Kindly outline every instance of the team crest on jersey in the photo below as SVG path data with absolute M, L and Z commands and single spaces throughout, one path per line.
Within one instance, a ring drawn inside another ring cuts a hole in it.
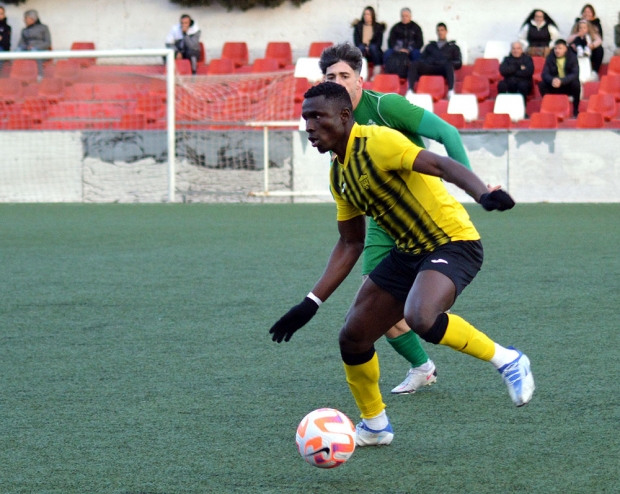
M 363 174 L 359 177 L 358 181 L 359 181 L 361 186 L 366 190 L 367 190 L 370 188 L 370 184 L 369 179 L 367 174 Z
M 371 119 L 369 119 L 366 125 L 376 125 L 376 123 Z
M 346 182 L 342 182 L 341 187 L 341 194 L 344 194 L 346 189 Z

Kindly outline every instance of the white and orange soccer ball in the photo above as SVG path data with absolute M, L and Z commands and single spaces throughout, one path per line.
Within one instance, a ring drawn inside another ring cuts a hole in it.
M 300 455 L 310 464 L 319 468 L 334 468 L 340 466 L 351 457 L 355 449 L 356 430 L 350 419 L 343 413 L 335 409 L 327 408 L 322 408 L 313 411 L 304 417 L 297 428 L 296 437 L 296 442 Z

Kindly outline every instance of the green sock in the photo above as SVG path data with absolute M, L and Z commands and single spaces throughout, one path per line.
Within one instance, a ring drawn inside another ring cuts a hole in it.
M 401 355 L 408 361 L 409 361 L 412 367 L 417 367 L 422 365 L 427 362 L 429 358 L 423 347 L 421 345 L 418 336 L 411 330 L 393 339 L 385 337 L 389 344 Z

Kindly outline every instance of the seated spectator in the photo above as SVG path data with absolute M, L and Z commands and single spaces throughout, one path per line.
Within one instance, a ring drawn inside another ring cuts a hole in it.
M 185 14 L 181 16 L 179 24 L 173 26 L 166 39 L 166 47 L 175 49 L 175 59 L 186 59 L 190 60 L 192 73 L 196 74 L 198 60 L 200 56 L 200 36 L 201 32 L 199 27 L 189 15 Z
M 511 44 L 511 53 L 501 62 L 499 71 L 503 78 L 498 84 L 498 93 L 518 93 L 522 95 L 525 102 L 532 89 L 533 84 L 532 79 L 534 71 L 534 64 L 531 56 L 524 52 L 523 47 L 520 41 L 516 41 Z
M 384 23 L 378 23 L 376 20 L 376 15 L 373 7 L 369 6 L 364 9 L 362 18 L 354 21 L 353 26 L 354 29 L 353 36 L 355 46 L 360 50 L 368 62 L 373 65 L 373 76 L 380 73 L 383 62 L 383 53 L 382 49 L 383 37 L 386 26 Z
M 531 56 L 547 56 L 551 50 L 554 42 L 560 38 L 560 34 L 556 24 L 545 12 L 539 9 L 535 9 L 529 15 L 523 24 L 519 34 L 519 38 L 527 52 Z
M 588 21 L 594 29 L 600 38 L 601 42 L 596 46 L 591 46 L 590 49 L 591 53 L 590 58 L 593 70 L 598 73 L 604 56 L 604 49 L 602 44 L 603 36 L 601 21 L 596 16 L 594 8 L 591 4 L 586 4 L 582 9 L 580 17 L 575 20 L 576 24 L 581 20 Z M 592 32 L 591 36 L 594 40 L 595 36 Z M 571 44 L 567 38 L 569 45 Z
M 571 31 L 571 35 L 567 38 L 567 42 L 570 48 L 575 52 L 578 57 L 585 57 L 590 58 L 593 71 L 598 72 L 602 60 L 599 60 L 595 70 L 594 62 L 592 59 L 592 55 L 595 49 L 601 47 L 602 40 L 599 35 L 595 27 L 588 21 L 583 20 L 579 20 L 573 27 Z
M 616 48 L 614 52 L 614 55 L 620 55 L 620 14 L 619 12 L 618 21 L 619 19 L 619 24 L 614 25 L 614 40 Z
M 5 11 L 4 7 L 0 5 L 0 51 L 10 51 L 11 43 L 11 26 L 7 23 Z M 0 68 L 1 70 L 4 62 L 0 59 Z
M 27 10 L 24 15 L 24 20 L 26 27 L 22 30 L 20 40 L 17 49 L 20 51 L 42 51 L 51 49 L 51 36 L 48 27 L 40 22 L 38 14 L 36 10 Z M 43 78 L 43 61 L 37 59 L 39 79 Z
M 448 32 L 447 27 L 444 23 L 438 23 L 436 29 L 438 41 L 432 41 L 424 48 L 420 60 L 411 63 L 408 76 L 409 87 L 409 91 L 413 91 L 414 86 L 421 75 L 440 75 L 444 77 L 448 85 L 448 98 L 454 94 L 455 71 L 462 67 L 461 51 L 454 41 L 448 41 L 447 36 Z
M 581 85 L 579 79 L 579 67 L 576 54 L 568 48 L 565 40 L 561 39 L 556 41 L 553 51 L 547 56 L 542 73 L 542 80 L 539 84 L 540 93 L 544 97 L 545 94 L 567 94 L 573 98 L 573 113 L 576 118 L 579 106 Z
M 388 50 L 385 51 L 384 62 L 388 60 L 393 53 L 398 52 L 407 54 L 410 61 L 414 61 L 420 58 L 420 51 L 424 45 L 423 34 L 419 25 L 412 21 L 411 9 L 407 8 L 403 8 L 400 13 L 401 17 L 401 22 L 397 23 L 391 28 L 388 40 Z

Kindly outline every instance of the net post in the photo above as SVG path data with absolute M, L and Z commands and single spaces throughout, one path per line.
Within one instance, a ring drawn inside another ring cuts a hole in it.
M 269 137 L 268 132 L 269 130 L 267 124 L 263 128 L 263 144 L 264 150 L 263 154 L 264 168 L 264 191 L 267 195 L 269 191 Z
M 175 160 L 176 156 L 175 141 L 175 67 L 174 50 L 168 49 L 166 55 L 166 83 L 167 105 L 167 137 L 168 159 L 168 202 L 175 203 Z

